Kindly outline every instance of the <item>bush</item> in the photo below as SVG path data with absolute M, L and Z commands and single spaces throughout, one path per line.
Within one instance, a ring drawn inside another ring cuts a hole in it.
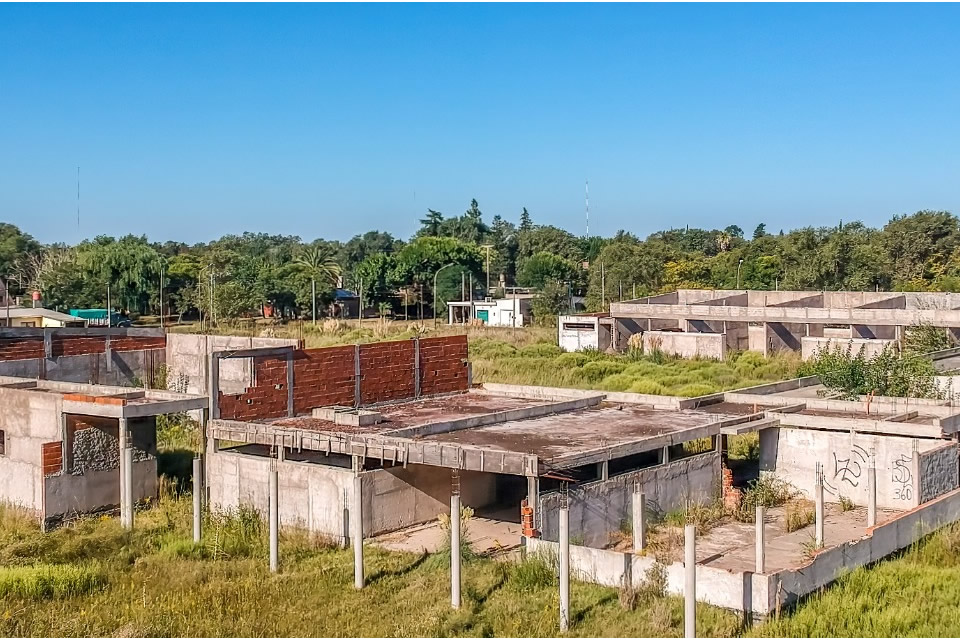
M 472 358 L 485 359 L 490 359 L 509 358 L 517 355 L 518 351 L 516 347 L 501 341 L 479 338 L 468 343 L 469 355 Z
M 85 594 L 104 587 L 107 582 L 104 572 L 98 567 L 70 565 L 37 564 L 29 566 L 0 567 L 0 597 L 13 597 L 27 599 L 63 598 Z
M 704 383 L 690 383 L 677 388 L 673 391 L 674 395 L 685 397 L 696 397 L 716 393 L 720 390 L 712 385 Z
M 657 395 L 663 395 L 665 391 L 665 387 L 658 382 L 648 379 L 640 379 L 633 383 L 627 390 L 633 393 Z
M 588 355 L 580 352 L 566 352 L 556 357 L 555 362 L 560 367 L 582 367 L 592 360 Z
M 853 345 L 851 341 L 845 348 L 837 343 L 832 349 L 828 346 L 817 351 L 812 359 L 803 364 L 800 370 L 801 375 L 816 375 L 828 389 L 838 392 L 844 399 L 853 399 L 872 393 L 883 396 L 934 398 L 942 398 L 942 392 L 938 389 L 934 379 L 937 372 L 931 360 L 920 356 L 900 357 L 889 344 L 880 352 L 870 358 L 866 357 L 864 346 L 854 356 L 852 352 Z
M 599 360 L 588 363 L 582 367 L 582 376 L 585 381 L 592 382 L 597 382 L 609 376 L 623 372 L 626 368 L 626 364 L 620 362 Z
M 539 343 L 538 343 L 522 347 L 519 352 L 521 356 L 534 357 L 557 357 L 564 353 L 560 347 L 553 344 Z
M 759 460 L 760 455 L 759 434 L 755 432 L 738 435 L 733 435 L 728 437 L 727 444 L 728 457 L 732 459 L 755 461 Z
M 778 506 L 785 503 L 797 495 L 797 490 L 789 483 L 775 476 L 767 474 L 751 482 L 743 493 L 738 513 L 734 513 L 735 518 L 742 522 L 755 522 L 756 508 L 759 504 L 766 507 Z M 788 518 L 790 509 L 788 505 Z
M 509 578 L 509 584 L 520 591 L 532 591 L 555 586 L 557 582 L 557 576 L 555 568 L 555 560 L 543 554 L 531 554 L 513 566 Z

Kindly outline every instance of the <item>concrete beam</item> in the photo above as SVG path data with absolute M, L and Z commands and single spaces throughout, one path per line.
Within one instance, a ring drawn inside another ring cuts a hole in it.
M 551 467 L 559 469 L 598 463 L 604 460 L 617 458 L 676 445 L 689 441 L 718 435 L 720 431 L 720 424 L 726 421 L 719 421 L 677 432 L 659 435 L 632 442 L 601 447 L 587 451 L 570 453 L 546 460 Z
M 938 438 L 943 438 L 943 431 L 941 426 L 893 422 L 855 418 L 843 418 L 824 416 L 782 413 L 779 418 L 781 426 L 798 427 L 812 429 L 894 435 L 913 437 Z

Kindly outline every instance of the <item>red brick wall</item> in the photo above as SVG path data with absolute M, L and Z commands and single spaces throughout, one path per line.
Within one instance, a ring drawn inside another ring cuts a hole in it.
M 51 442 L 42 444 L 42 465 L 44 476 L 57 474 L 61 471 L 63 466 L 62 451 L 62 442 Z
M 335 405 L 353 405 L 355 398 L 356 346 L 342 346 L 319 349 L 298 350 L 294 352 L 294 410 L 296 414 L 303 414 L 316 407 Z M 359 346 L 361 405 L 415 397 L 415 344 L 413 340 L 366 344 Z M 282 417 L 287 415 L 286 358 L 254 358 L 255 385 L 240 394 L 220 394 L 220 417 L 224 419 L 249 420 Z M 467 390 L 467 344 L 465 336 L 420 339 L 421 363 L 421 395 L 427 395 Z
M 31 337 L 27 338 L 0 338 L 0 361 L 5 360 L 19 360 L 44 358 L 45 354 L 44 349 L 44 343 L 42 337 Z
M 421 395 L 428 395 L 461 391 L 466 391 L 468 387 L 467 364 L 467 344 L 466 335 L 454 336 L 420 340 L 420 351 Z
M 105 337 L 63 336 L 54 335 L 52 342 L 52 357 L 85 355 L 105 352 Z M 44 341 L 40 335 L 20 338 L 0 338 L 0 360 L 15 360 L 36 359 L 45 358 Z M 164 336 L 158 337 L 125 337 L 111 340 L 111 350 L 116 351 L 165 350 L 166 340 Z

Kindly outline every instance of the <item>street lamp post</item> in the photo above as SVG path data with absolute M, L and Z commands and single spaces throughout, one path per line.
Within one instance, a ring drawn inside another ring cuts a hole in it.
M 737 282 L 736 289 L 739 290 L 740 286 L 740 277 L 741 267 L 743 263 L 743 259 L 740 259 L 738 264 L 737 273 Z
M 435 329 L 438 325 L 437 310 L 437 279 L 440 272 L 444 269 L 455 265 L 455 263 L 449 263 L 439 268 L 435 274 L 434 278 L 433 295 L 433 303 L 434 323 Z

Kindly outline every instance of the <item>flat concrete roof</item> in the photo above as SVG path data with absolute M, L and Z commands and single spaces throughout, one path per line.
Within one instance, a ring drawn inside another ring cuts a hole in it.
M 55 394 L 61 396 L 63 412 L 106 417 L 129 418 L 169 414 L 207 408 L 209 402 L 206 396 L 179 393 L 171 391 L 31 379 L 0 375 L 0 388 L 29 394 Z

